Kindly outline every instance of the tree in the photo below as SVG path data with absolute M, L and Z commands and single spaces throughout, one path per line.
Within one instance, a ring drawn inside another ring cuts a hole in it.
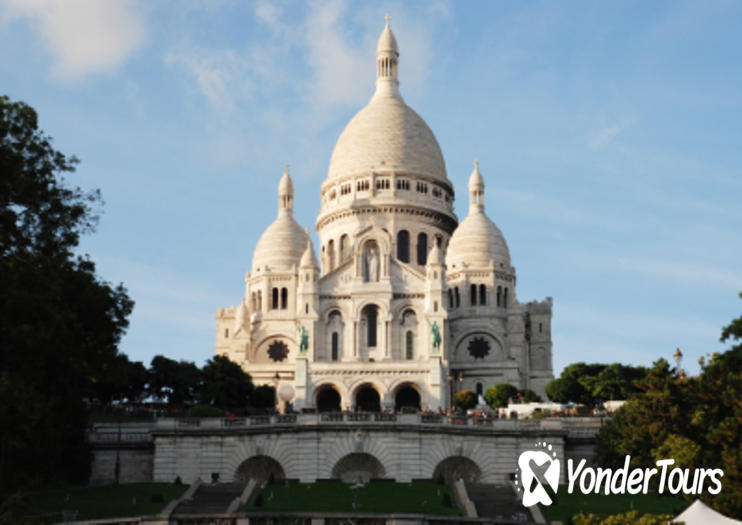
M 463 410 L 467 410 L 472 408 L 476 405 L 477 397 L 475 393 L 470 390 L 462 390 L 454 395 L 454 403 L 459 409 Z
M 107 369 L 116 360 L 118 343 L 126 328 L 133 304 L 122 285 L 114 287 L 97 277 L 94 263 L 88 258 L 74 255 L 81 234 L 93 231 L 97 218 L 94 208 L 101 200 L 97 191 L 87 193 L 67 185 L 63 175 L 74 171 L 77 160 L 55 150 L 49 137 L 39 130 L 37 113 L 29 106 L 2 96 L 0 100 L 0 273 L 0 400 L 0 494 L 31 484 L 44 484 L 54 481 L 80 481 L 85 479 L 90 463 L 85 441 L 86 411 L 84 399 L 96 396 L 95 385 L 105 379 Z
M 199 398 L 201 403 L 233 411 L 239 410 L 243 411 L 250 402 L 255 389 L 249 375 L 236 363 L 224 356 L 217 355 L 206 363 L 201 372 L 202 381 Z
M 270 385 L 261 385 L 256 387 L 252 397 L 251 405 L 257 409 L 270 409 L 274 407 L 276 403 L 276 395 L 275 388 Z
M 559 377 L 549 382 L 545 388 L 546 395 L 553 401 L 561 403 L 579 403 L 591 406 L 600 401 L 622 399 L 627 399 L 630 394 L 636 391 L 635 382 L 645 376 L 647 372 L 646 368 L 629 366 L 616 363 L 608 365 L 597 363 L 588 364 L 580 362 L 566 366 Z
M 519 391 L 519 395 L 523 402 L 525 403 L 538 402 L 542 402 L 541 396 L 537 395 L 532 389 L 525 389 Z
M 201 372 L 194 363 L 186 361 L 177 361 L 157 354 L 151 361 L 149 379 L 148 393 L 154 397 L 166 401 L 170 404 L 178 407 L 182 407 L 187 404 L 193 404 L 197 402 L 201 383 Z
M 503 383 L 494 386 L 487 389 L 484 395 L 485 401 L 493 408 L 507 407 L 510 399 L 516 397 L 518 394 L 518 389 L 512 385 L 507 383 Z
M 665 360 L 658 360 L 644 378 L 634 383 L 638 390 L 607 424 L 602 427 L 598 435 L 596 451 L 599 463 L 609 466 L 622 464 L 625 455 L 631 455 L 633 466 L 652 467 L 657 459 L 673 458 L 679 467 L 698 468 L 721 468 L 724 472 L 722 492 L 714 496 L 705 492 L 699 497 L 719 512 L 742 519 L 742 401 L 742 315 L 722 329 L 721 340 L 737 343 L 725 352 L 711 356 L 708 362 L 702 361 L 702 372 L 698 377 L 688 378 L 672 369 Z

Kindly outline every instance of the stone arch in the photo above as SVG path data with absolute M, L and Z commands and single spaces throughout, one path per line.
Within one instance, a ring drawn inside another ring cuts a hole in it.
M 365 381 L 359 384 L 353 389 L 352 394 L 353 405 L 355 406 L 356 410 L 371 411 L 380 411 L 383 399 L 383 390 L 373 383 Z
M 318 412 L 338 412 L 342 410 L 342 395 L 339 388 L 335 384 L 329 383 L 325 383 L 315 388 L 314 395 L 315 406 Z
M 254 351 L 250 361 L 257 363 L 269 364 L 281 362 L 285 363 L 290 361 L 296 354 L 296 342 L 295 338 L 282 334 L 271 334 L 259 341 L 254 347 Z M 284 359 L 277 361 L 270 357 L 268 352 L 271 345 L 278 341 L 282 342 L 288 347 L 288 352 Z
M 410 382 L 401 382 L 393 391 L 394 407 L 396 411 L 412 408 L 420 411 L 422 407 L 423 391 L 417 384 Z
M 485 330 L 478 329 L 474 329 L 460 336 L 454 346 L 454 352 L 455 360 L 460 361 L 502 361 L 506 359 L 507 354 L 503 340 L 499 336 Z M 469 346 L 474 338 L 484 339 L 490 347 L 483 350 L 486 354 L 480 358 L 474 357 L 469 350 Z
M 462 479 L 468 483 L 478 482 L 482 477 L 482 470 L 474 461 L 467 457 L 462 455 L 456 456 L 449 456 L 438 463 L 433 473 L 433 479 L 443 478 L 447 484 L 451 484 L 458 479 Z
M 332 478 L 338 478 L 347 483 L 364 483 L 374 478 L 382 478 L 386 475 L 386 471 L 380 460 L 371 454 L 363 452 L 354 452 L 344 456 L 333 465 L 332 474 Z
M 259 482 L 263 482 L 271 479 L 278 480 L 285 479 L 286 475 L 284 470 L 280 463 L 275 459 L 266 455 L 255 455 L 241 462 L 235 472 L 234 478 L 236 481 L 247 482 L 250 478 L 255 479 Z

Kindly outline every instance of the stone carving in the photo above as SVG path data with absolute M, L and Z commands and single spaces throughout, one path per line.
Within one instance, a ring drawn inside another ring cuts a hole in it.
M 300 355 L 306 355 L 308 348 L 308 332 L 305 327 L 298 323 L 296 325 L 298 334 Z
M 436 354 L 439 352 L 442 340 L 439 327 L 436 320 L 434 321 L 431 329 L 433 349 L 433 353 Z
M 379 258 L 375 248 L 373 245 L 369 245 L 366 250 L 364 259 L 365 265 L 365 269 L 364 282 L 375 282 L 379 280 Z
M 490 346 L 488 341 L 483 337 L 474 337 L 470 342 L 468 346 L 468 350 L 471 356 L 477 359 L 483 359 L 489 354 L 490 350 Z
M 269 346 L 267 351 L 269 356 L 273 361 L 278 362 L 285 360 L 288 355 L 289 351 L 288 346 L 282 341 L 279 340 L 274 342 Z

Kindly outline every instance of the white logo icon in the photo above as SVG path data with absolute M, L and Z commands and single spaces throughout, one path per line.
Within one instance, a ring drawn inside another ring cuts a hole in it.
M 520 481 L 523 491 L 522 503 L 526 508 L 539 503 L 547 506 L 553 503 L 552 495 L 557 493 L 560 474 L 560 461 L 556 457 L 556 452 L 551 451 L 552 447 L 544 442 L 537 444 L 548 449 L 551 453 L 544 450 L 537 450 L 525 451 L 519 456 L 518 463 L 520 474 Z M 552 496 L 546 491 L 547 486 L 551 488 Z

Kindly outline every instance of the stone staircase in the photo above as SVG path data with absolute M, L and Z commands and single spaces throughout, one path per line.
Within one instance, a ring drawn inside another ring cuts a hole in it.
M 181 515 L 215 513 L 225 513 L 232 502 L 235 498 L 239 498 L 245 488 L 246 483 L 212 483 L 200 485 L 192 497 L 181 502 L 175 509 L 173 514 Z
M 501 485 L 477 483 L 467 483 L 466 487 L 469 499 L 474 503 L 479 517 L 492 518 L 496 521 L 513 522 L 511 521 L 525 522 L 529 522 L 533 519 L 527 509 L 519 502 L 515 493 L 512 487 L 508 485 Z

